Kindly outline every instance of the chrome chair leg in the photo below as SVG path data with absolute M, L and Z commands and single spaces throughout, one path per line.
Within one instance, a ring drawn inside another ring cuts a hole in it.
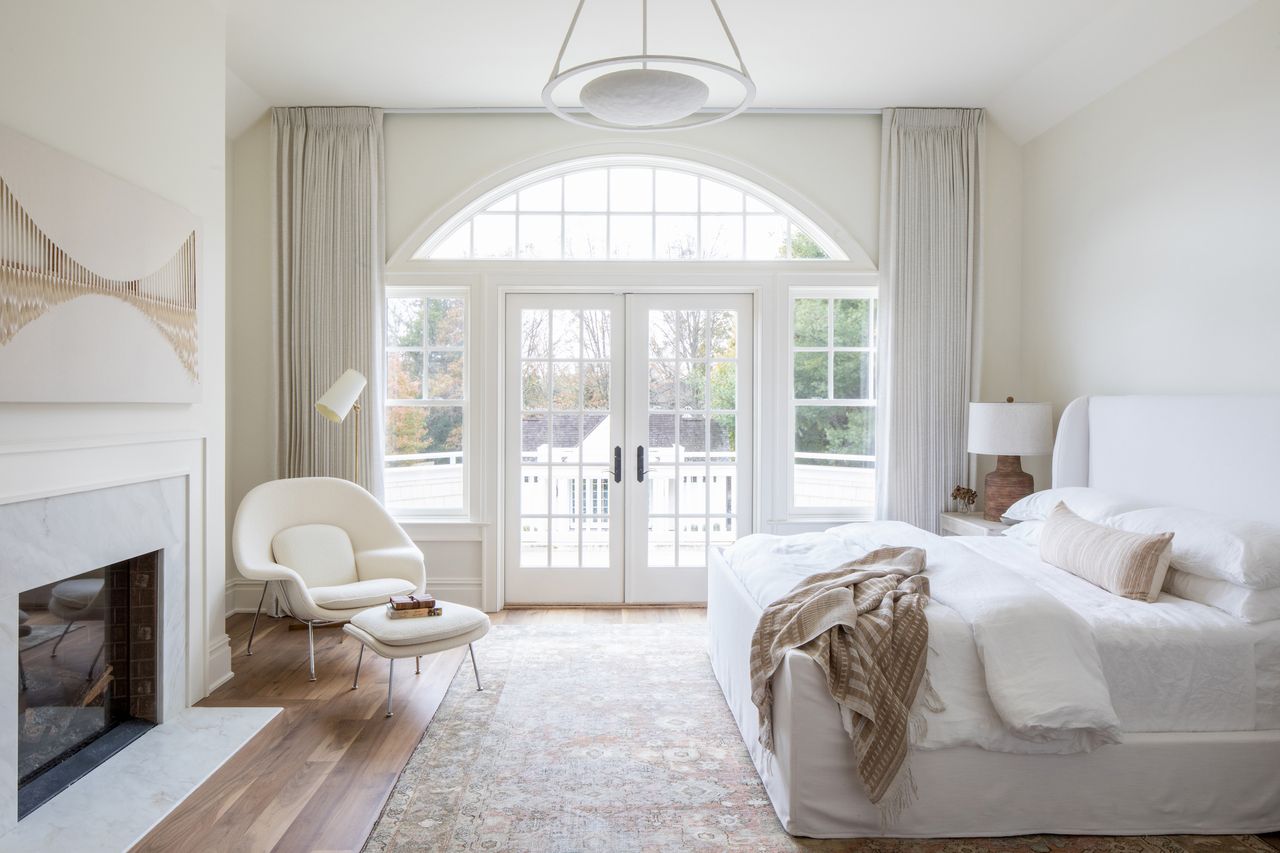
M 393 716 L 392 705 L 392 689 L 394 669 L 394 657 L 389 659 L 388 680 L 387 709 L 385 715 L 388 719 Z
M 312 621 L 308 620 L 307 623 L 309 650 L 309 654 L 310 674 L 309 681 L 313 682 L 316 681 L 315 666 L 314 637 Z
M 473 666 L 473 673 L 474 671 L 478 692 L 483 690 L 481 683 L 475 658 L 473 645 L 469 642 L 468 646 Z
M 362 663 L 363 652 L 365 648 L 364 644 L 361 642 L 358 656 L 352 688 L 353 690 L 358 688 L 358 681 L 360 670 Z
M 52 648 L 50 657 L 56 657 L 57 651 L 60 644 L 63 640 L 76 620 L 73 619 L 67 623 L 62 633 Z
M 246 655 L 252 656 L 252 644 L 256 631 L 256 627 L 269 585 L 271 581 L 266 581 L 253 619 Z

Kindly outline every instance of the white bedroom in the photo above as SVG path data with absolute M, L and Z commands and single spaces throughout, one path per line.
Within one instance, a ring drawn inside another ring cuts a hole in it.
M 765 3 L 758 0 L 559 0 L 555 3 L 146 0 L 3 2 L 0 19 L 13 37 L 0 66 L 0 354 L 0 646 L 0 850 L 1097 851 L 1280 851 L 1280 254 L 1280 5 L 1274 0 L 1025 0 Z

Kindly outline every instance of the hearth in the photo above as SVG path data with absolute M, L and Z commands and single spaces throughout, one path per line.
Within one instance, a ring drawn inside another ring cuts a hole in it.
M 103 762 L 159 721 L 157 700 L 160 676 L 159 588 L 162 575 L 162 552 L 154 551 L 25 591 L 18 595 L 19 675 L 18 694 L 18 814 L 21 818 Z

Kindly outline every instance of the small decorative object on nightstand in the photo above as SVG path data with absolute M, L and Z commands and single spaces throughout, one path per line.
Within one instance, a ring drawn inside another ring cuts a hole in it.
M 999 521 L 988 521 L 979 512 L 945 512 L 941 514 L 940 527 L 944 534 L 967 536 L 992 536 L 1001 535 L 1009 526 Z
M 1033 477 L 1022 470 L 1020 457 L 1024 455 L 1045 455 L 1052 452 L 1052 435 L 1051 406 L 1047 403 L 1016 403 L 1010 396 L 1005 403 L 970 403 L 968 451 L 974 454 L 997 455 L 997 467 L 985 477 L 984 517 L 987 521 L 998 522 L 1005 511 L 1018 500 L 1034 491 Z

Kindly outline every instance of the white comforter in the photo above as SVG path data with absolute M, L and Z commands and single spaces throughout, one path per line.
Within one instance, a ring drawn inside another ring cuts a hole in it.
M 1007 752 L 1064 753 L 1083 751 L 1120 739 L 1120 731 L 1253 729 L 1253 648 L 1241 632 L 1204 614 L 1173 606 L 1134 610 L 1135 602 L 1126 602 L 1039 562 L 1032 550 L 1016 542 L 941 538 L 898 522 L 848 525 L 822 533 L 784 537 L 757 535 L 744 538 L 726 552 L 731 567 L 763 608 L 811 573 L 828 569 L 879 545 L 915 545 L 927 549 L 931 588 L 929 673 L 947 710 L 928 716 L 928 733 L 916 748 L 935 749 L 966 745 Z M 1170 627 L 1157 642 L 1182 638 L 1186 645 L 1179 659 L 1206 681 L 1205 689 L 1181 692 L 1176 726 L 1154 711 L 1156 727 L 1121 725 L 1149 711 L 1137 708 L 1139 692 L 1122 688 L 1177 676 L 1132 654 L 1134 619 L 1119 618 L 1135 612 Z M 978 542 L 1001 553 L 998 560 L 975 549 Z M 1089 620 L 1096 609 L 1109 618 Z M 1124 701 L 1112 701 L 1118 691 Z

